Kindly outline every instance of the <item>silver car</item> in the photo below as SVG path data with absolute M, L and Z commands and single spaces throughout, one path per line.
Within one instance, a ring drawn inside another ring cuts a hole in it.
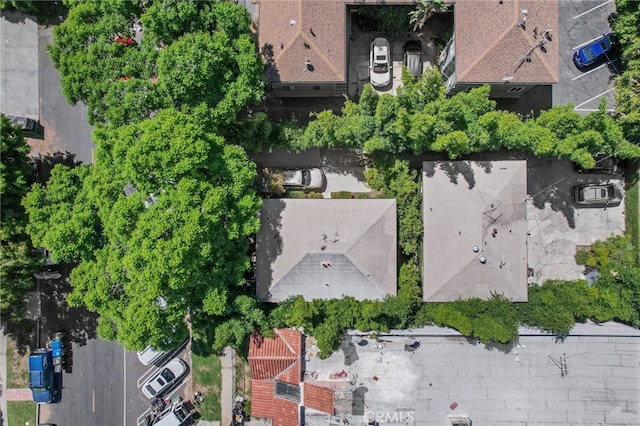
M 297 188 L 306 190 L 319 189 L 323 187 L 325 181 L 325 177 L 322 171 L 317 168 L 309 168 L 311 169 L 291 170 L 286 170 L 282 171 L 284 178 L 283 186 L 286 188 Z
M 144 395 L 150 399 L 160 396 L 167 391 L 172 388 L 173 385 L 177 383 L 186 375 L 188 370 L 185 362 L 179 358 L 175 358 L 170 361 L 145 383 L 142 388 Z
M 375 87 L 385 87 L 391 83 L 392 72 L 391 61 L 390 59 L 391 55 L 390 45 L 387 39 L 380 37 L 373 40 L 370 50 L 370 82 Z
M 619 186 L 611 183 L 603 183 L 601 184 L 590 184 L 578 185 L 574 187 L 575 200 L 577 204 L 595 206 L 612 206 L 619 205 L 622 199 L 622 191 Z

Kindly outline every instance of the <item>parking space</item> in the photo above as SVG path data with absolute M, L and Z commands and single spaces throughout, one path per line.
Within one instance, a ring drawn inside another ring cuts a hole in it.
M 617 206 L 597 207 L 579 206 L 574 199 L 574 186 L 583 184 L 612 182 L 624 186 L 623 178 L 617 175 L 589 174 L 576 172 L 571 161 L 551 160 L 528 158 L 528 196 L 527 203 L 528 263 L 530 270 L 530 283 L 541 283 L 549 279 L 561 279 L 565 280 L 584 279 L 584 267 L 575 263 L 576 251 L 593 243 L 597 240 L 605 239 L 613 234 L 618 235 L 624 232 L 624 200 Z
M 597 109 L 599 104 L 603 98 L 607 100 L 608 110 L 613 111 L 615 107 L 614 94 L 614 87 L 611 68 L 616 66 L 615 62 L 611 65 L 602 62 L 598 62 L 581 70 L 577 68 L 573 61 L 573 53 L 577 50 L 612 30 L 607 18 L 615 9 L 615 4 L 613 0 L 564 0 L 559 2 L 559 23 L 558 36 L 560 45 L 559 62 L 559 81 L 553 88 L 552 100 L 554 105 L 573 104 L 576 111 L 582 114 L 586 114 Z

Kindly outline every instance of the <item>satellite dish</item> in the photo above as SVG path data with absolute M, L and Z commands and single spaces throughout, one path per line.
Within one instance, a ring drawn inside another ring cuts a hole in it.
M 502 78 L 502 81 L 506 83 L 511 81 L 514 77 L 512 76 L 506 76 Z

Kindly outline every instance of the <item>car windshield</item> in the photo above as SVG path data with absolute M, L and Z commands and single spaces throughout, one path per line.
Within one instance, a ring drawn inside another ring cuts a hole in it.
M 175 379 L 175 375 L 168 369 L 165 369 L 161 374 L 162 377 L 168 382 L 170 382 L 174 380 Z
M 147 385 L 145 388 L 150 395 L 155 396 L 157 392 L 156 391 L 151 385 Z
M 373 71 L 376 73 L 385 73 L 388 71 L 388 67 L 386 63 L 376 63 L 375 65 L 374 63 Z
M 587 47 L 583 49 L 582 52 L 587 62 L 588 62 L 594 59 L 595 57 L 595 55 L 591 47 Z
M 303 170 L 302 173 L 302 185 L 306 186 L 310 184 L 311 180 L 311 174 L 309 170 Z

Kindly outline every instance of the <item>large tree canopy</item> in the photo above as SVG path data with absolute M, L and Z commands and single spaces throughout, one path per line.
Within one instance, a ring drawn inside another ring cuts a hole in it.
M 139 349 L 149 344 L 161 347 L 172 344 L 186 334 L 185 317 L 188 311 L 194 317 L 219 317 L 229 314 L 231 301 L 244 281 L 243 276 L 250 266 L 248 256 L 248 236 L 256 233 L 259 226 L 257 215 L 261 202 L 252 188 L 257 171 L 242 148 L 226 144 L 220 136 L 205 132 L 198 116 L 192 116 L 173 110 L 161 110 L 151 119 L 127 126 L 98 128 L 93 136 L 98 147 L 93 166 L 71 169 L 57 165 L 46 188 L 35 187 L 25 203 L 31 216 L 33 241 L 42 241 L 57 259 L 81 261 L 71 274 L 73 290 L 67 301 L 72 305 L 84 305 L 100 314 L 99 335 L 105 338 L 116 338 L 131 349 Z
M 517 149 L 534 153 L 539 156 L 569 159 L 588 169 L 595 164 L 594 155 L 604 153 L 622 158 L 640 157 L 640 148 L 627 141 L 615 119 L 605 111 L 605 104 L 601 105 L 599 110 L 583 118 L 569 106 L 559 106 L 543 112 L 538 118 L 522 118 L 514 113 L 496 110 L 496 102 L 489 99 L 489 85 L 446 98 L 440 72 L 436 69 L 427 72 L 415 83 L 405 70 L 403 84 L 396 97 L 388 94 L 379 95 L 367 84 L 358 103 L 347 101 L 340 115 L 327 110 L 317 114 L 317 119 L 311 122 L 302 136 L 295 135 L 290 145 L 296 149 L 305 149 L 313 146 L 346 147 L 361 149 L 368 153 L 386 153 L 395 154 L 411 151 L 417 154 L 424 152 L 445 152 L 453 159 L 465 154 L 503 149 Z
M 0 181 L 0 198 L 2 205 L 0 212 L 0 309 L 3 320 L 21 314 L 19 308 L 26 293 L 34 285 L 33 274 L 35 267 L 28 236 L 25 231 L 28 219 L 25 211 L 20 203 L 22 198 L 28 191 L 28 180 L 33 170 L 30 160 L 28 156 L 30 149 L 26 143 L 20 129 L 12 124 L 4 115 L 0 115 L 0 142 L 1 146 Z
M 178 0 L 136 2 L 105 0 L 72 2 L 67 19 L 53 30 L 54 39 L 50 49 L 53 62 L 61 75 L 62 91 L 70 103 L 83 102 L 88 106 L 89 122 L 93 124 L 105 123 L 121 125 L 142 120 L 151 116 L 154 111 L 171 106 L 188 111 L 201 104 L 208 106 L 215 124 L 227 124 L 246 103 L 259 101 L 263 94 L 263 65 L 249 31 L 250 17 L 245 8 L 228 1 L 207 2 Z

